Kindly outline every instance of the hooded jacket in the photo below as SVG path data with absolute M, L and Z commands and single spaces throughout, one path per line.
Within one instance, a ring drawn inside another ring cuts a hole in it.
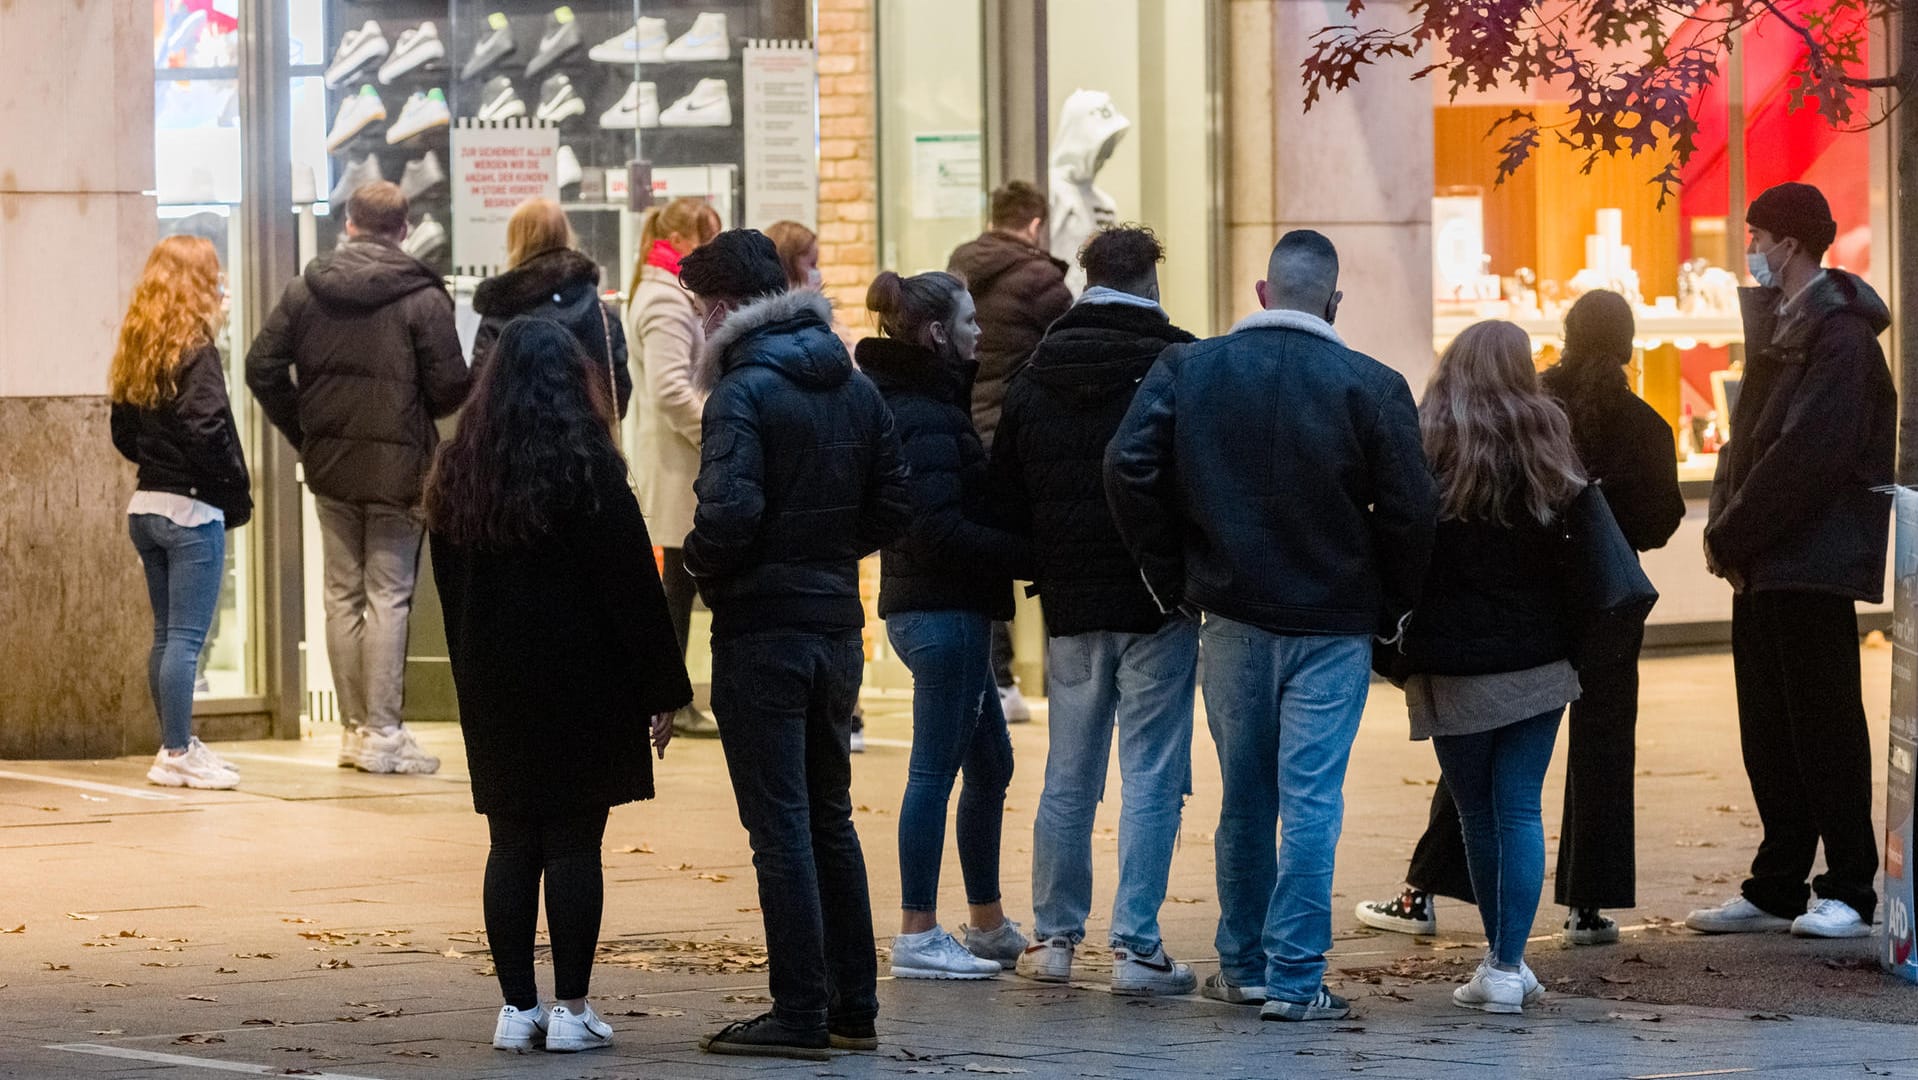
M 1117 524 L 1163 611 L 1188 604 L 1276 634 L 1397 636 L 1400 620 L 1419 595 L 1433 545 L 1438 500 L 1423 450 L 1416 407 L 1403 375 L 1349 348 L 1326 321 L 1302 312 L 1275 310 L 1250 315 L 1225 336 L 1167 349 L 1148 374 L 1106 455 L 1106 486 Z
M 600 267 L 589 258 L 571 249 L 557 249 L 532 257 L 519 266 L 482 282 L 474 292 L 473 308 L 482 317 L 473 346 L 472 370 L 475 379 L 489 360 L 501 329 L 515 316 L 545 317 L 565 325 L 586 351 L 596 376 L 608 381 L 620 417 L 625 417 L 633 389 L 624 329 L 616 315 L 609 311 L 599 295 Z
M 1196 341 L 1192 335 L 1172 325 L 1163 310 L 1118 303 L 1081 302 L 1056 321 L 1010 386 L 992 461 L 994 493 L 1004 506 L 1010 528 L 1032 539 L 1038 590 L 1049 635 L 1064 636 L 1089 632 L 1154 633 L 1168 618 L 1155 604 L 1122 540 L 1106 497 L 1103 472 L 1106 450 L 1145 375 L 1167 346 Z
M 301 454 L 306 481 L 316 495 L 348 502 L 414 506 L 439 436 L 434 421 L 458 409 L 471 384 L 455 325 L 453 304 L 438 274 L 388 241 L 361 237 L 313 260 L 290 285 L 253 343 L 246 360 L 247 383 L 268 417 Z
M 117 401 L 111 406 L 110 426 L 113 443 L 122 455 L 138 466 L 138 490 L 181 494 L 221 509 L 228 530 L 244 525 L 253 514 L 249 475 L 228 397 L 224 372 L 217 347 L 209 342 L 188 350 L 177 374 L 177 390 L 172 400 L 152 410 Z
M 1842 270 L 1827 270 L 1780 312 L 1778 289 L 1741 289 L 1748 358 L 1732 425 L 1732 439 L 1718 460 L 1705 539 L 1709 563 L 1740 592 L 1788 590 L 1836 595 L 1870 603 L 1882 600 L 1891 497 L 1878 489 L 1892 483 L 1897 419 L 1896 395 L 1878 336 L 1890 324 L 1890 311 L 1866 282 Z
M 959 610 L 977 612 L 1003 622 L 1014 615 L 1012 580 L 1032 577 L 1031 549 L 1027 539 L 998 527 L 988 493 L 988 461 L 966 410 L 975 364 L 955 365 L 921 347 L 891 338 L 869 338 L 857 344 L 858 363 L 877 385 L 897 421 L 904 457 L 909 466 L 910 526 L 883 550 L 879 611 L 882 619 L 896 612 Z
M 816 290 L 797 290 L 764 298 L 735 311 L 706 341 L 693 376 L 706 399 L 694 526 L 684 545 L 686 564 L 713 615 L 714 638 L 781 629 L 825 633 L 855 631 L 864 625 L 864 608 L 858 593 L 858 560 L 895 538 L 907 523 L 906 475 L 892 416 L 872 382 L 857 370 L 831 326 L 831 304 Z
M 975 302 L 980 333 L 977 351 L 978 369 L 970 393 L 970 414 L 979 441 L 989 451 L 996 432 L 1009 380 L 1025 363 L 1051 323 L 1072 306 L 1073 296 L 1065 282 L 1066 264 L 1017 237 L 994 229 L 954 250 L 948 270 L 963 277 Z
M 1655 409 L 1636 394 L 1622 377 L 1597 391 L 1583 391 L 1591 400 L 1573 400 L 1579 392 L 1562 366 L 1555 366 L 1540 375 L 1541 387 L 1565 405 L 1573 420 L 1571 432 L 1576 451 L 1589 479 L 1601 483 L 1605 499 L 1628 543 L 1639 552 L 1660 548 L 1672 537 L 1685 515 L 1685 504 L 1677 477 L 1677 458 L 1672 428 Z
M 1076 264 L 1080 249 L 1091 236 L 1118 223 L 1118 206 L 1109 194 L 1095 185 L 1094 180 L 1132 124 L 1112 103 L 1111 96 L 1103 91 L 1078 89 L 1061 104 L 1058 130 L 1050 165 L 1049 202 L 1050 251 L 1069 266 L 1065 280 L 1074 296 L 1079 295 L 1085 286 L 1084 270 Z

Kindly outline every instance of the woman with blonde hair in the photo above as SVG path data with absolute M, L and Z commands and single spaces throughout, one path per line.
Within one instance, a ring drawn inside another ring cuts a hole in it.
M 648 210 L 641 227 L 639 262 L 629 280 L 628 328 L 635 347 L 641 387 L 632 455 L 641 507 L 654 538 L 664 548 L 663 579 L 668 605 L 683 655 L 688 641 L 695 588 L 685 568 L 683 541 L 692 530 L 695 505 L 693 485 L 699 471 L 702 418 L 706 395 L 694 386 L 693 366 L 705 343 L 700 316 L 679 277 L 681 259 L 719 234 L 721 222 L 715 210 L 703 200 L 684 196 Z M 695 708 L 687 708 L 675 721 L 680 735 L 717 738 L 717 724 Z
M 550 318 L 567 327 L 582 346 L 597 376 L 604 379 L 619 417 L 626 415 L 632 389 L 624 328 L 600 297 L 601 267 L 577 250 L 575 235 L 563 209 L 550 199 L 531 199 L 518 206 L 507 225 L 507 271 L 481 282 L 474 294 L 474 310 L 483 318 L 472 349 L 475 378 L 489 361 L 501 330 L 512 319 L 521 315 Z
M 1395 650 L 1384 651 L 1386 672 L 1404 685 L 1414 740 L 1430 738 L 1459 811 L 1469 872 L 1490 950 L 1471 980 L 1453 993 L 1458 1006 L 1514 1014 L 1543 993 L 1523 959 L 1545 876 L 1541 791 L 1563 712 L 1581 691 L 1571 659 L 1575 617 L 1568 589 L 1565 513 L 1586 485 L 1564 410 L 1539 387 L 1527 332 L 1510 322 L 1488 321 L 1467 328 L 1444 353 L 1419 406 L 1423 441 L 1440 495 L 1440 518 L 1426 583 Z
M 225 531 L 243 525 L 251 516 L 250 480 L 230 405 L 215 335 L 225 316 L 225 289 L 215 247 L 203 237 L 173 236 L 161 240 L 150 255 L 123 322 L 109 373 L 112 439 L 119 452 L 138 466 L 138 486 L 128 506 L 130 536 L 144 567 L 155 628 L 148 663 L 148 686 L 161 727 L 161 748 L 147 774 L 152 784 L 227 790 L 238 785 L 239 772 L 191 733 L 196 666 L 217 610 L 224 569 Z

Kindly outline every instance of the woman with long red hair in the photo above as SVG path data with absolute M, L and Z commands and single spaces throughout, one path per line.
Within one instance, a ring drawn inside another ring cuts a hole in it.
M 174 236 L 162 239 L 150 255 L 123 322 L 109 374 L 112 438 L 118 451 L 138 466 L 138 486 L 128 506 L 130 535 L 144 567 L 153 614 L 154 636 L 148 663 L 149 688 L 161 728 L 162 744 L 147 779 L 162 786 L 227 789 L 238 785 L 238 771 L 191 734 L 196 668 L 217 608 L 224 568 L 225 531 L 243 525 L 251 516 L 250 480 L 229 402 L 216 336 L 225 315 L 224 287 L 215 247 L 203 237 Z

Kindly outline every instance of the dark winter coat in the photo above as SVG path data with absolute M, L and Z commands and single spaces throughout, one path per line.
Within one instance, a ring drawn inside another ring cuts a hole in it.
M 117 402 L 111 406 L 110 425 L 114 445 L 122 455 L 138 466 L 137 489 L 187 496 L 221 509 L 228 530 L 244 525 L 253 514 L 249 475 L 231 408 L 218 348 L 208 343 L 189 350 L 177 373 L 177 392 L 171 401 L 153 410 Z
M 256 338 L 246 360 L 247 383 L 270 420 L 301 454 L 306 482 L 317 495 L 348 502 L 415 505 L 439 435 L 433 422 L 454 412 L 467 395 L 471 380 L 455 327 L 453 303 L 437 273 L 389 242 L 361 237 L 313 260 L 288 288 Z
M 567 327 L 586 351 L 596 376 L 610 380 L 619 416 L 625 417 L 633 388 L 624 329 L 619 318 L 609 311 L 599 295 L 600 269 L 590 258 L 567 248 L 539 254 L 515 268 L 482 282 L 474 292 L 473 308 L 482 318 L 474 343 L 472 369 L 475 380 L 489 359 L 501 329 L 514 317 L 531 316 L 552 319 Z
M 1051 323 L 1071 307 L 1074 301 L 1065 279 L 1067 265 L 1047 252 L 1003 231 L 993 230 L 953 250 L 948 269 L 964 278 L 976 305 L 980 335 L 977 352 L 978 370 L 970 392 L 970 411 L 979 440 L 988 451 L 993 444 L 1009 382 L 1030 356 Z
M 1891 495 L 1874 490 L 1892 483 L 1897 420 L 1896 394 L 1877 336 L 1890 324 L 1889 310 L 1867 283 L 1843 270 L 1828 270 L 1781 316 L 1777 289 L 1742 289 L 1747 348 L 1744 378 L 1732 419 L 1732 439 L 1719 458 L 1705 538 L 1709 562 L 1740 591 L 1806 591 L 1874 603 L 1882 600 Z
M 715 638 L 783 628 L 825 633 L 859 629 L 865 624 L 856 563 L 898 535 L 907 522 L 906 475 L 892 416 L 871 381 L 857 371 L 831 324 L 831 303 L 816 290 L 797 290 L 754 302 L 734 313 L 708 338 L 694 371 L 695 383 L 706 397 L 694 526 L 684 545 L 685 562 L 712 613 Z
M 1146 373 L 1166 346 L 1197 340 L 1172 324 L 1162 310 L 1124 304 L 1081 302 L 1054 322 L 1027 365 L 1012 379 L 993 452 L 994 495 L 1006 508 L 1008 526 L 1032 540 L 1038 589 L 1049 635 L 1064 636 L 1096 631 L 1143 634 L 1156 632 L 1167 620 L 1153 600 L 1121 538 L 1105 494 L 1104 463 L 1106 450 Z
M 1397 622 L 1417 598 L 1430 554 L 1438 502 L 1422 446 L 1416 407 L 1403 375 L 1346 347 L 1324 320 L 1296 311 L 1265 311 L 1242 321 L 1229 335 L 1169 348 L 1151 368 L 1107 453 L 1106 482 L 1115 520 L 1163 611 L 1186 604 L 1278 634 L 1395 636 Z
M 1570 658 L 1572 621 L 1566 593 L 1566 544 L 1560 524 L 1542 525 L 1515 507 L 1506 526 L 1484 521 L 1447 520 L 1438 524 L 1422 595 L 1406 626 L 1397 674 L 1482 675 L 1521 671 Z
M 532 544 L 507 550 L 477 549 L 454 543 L 438 532 L 430 535 L 432 566 L 441 601 L 475 807 L 480 813 L 549 818 L 598 810 L 654 795 L 649 744 L 649 717 L 685 706 L 693 697 L 644 524 L 621 462 L 610 457 L 598 471 L 596 490 L 556 517 L 552 531 Z
M 1672 429 L 1653 407 L 1633 393 L 1623 377 L 1599 391 L 1585 391 L 1592 400 L 1571 400 L 1575 392 L 1563 368 L 1553 367 L 1540 377 L 1544 389 L 1565 404 L 1572 418 L 1571 435 L 1587 477 L 1600 483 L 1607 503 L 1628 543 L 1639 552 L 1660 548 L 1672 537 L 1685 515 L 1685 503 L 1678 484 L 1676 451 Z
M 883 549 L 879 611 L 882 619 L 896 612 L 956 610 L 979 612 L 1001 622 L 1014 616 L 1013 579 L 1029 580 L 1033 574 L 1031 548 L 1027 539 L 1002 529 L 989 499 L 988 459 L 973 428 L 967 406 L 975 364 L 955 365 L 918 346 L 887 338 L 869 338 L 857 344 L 858 363 L 877 385 L 897 421 L 904 456 L 909 466 L 910 524 L 901 537 Z

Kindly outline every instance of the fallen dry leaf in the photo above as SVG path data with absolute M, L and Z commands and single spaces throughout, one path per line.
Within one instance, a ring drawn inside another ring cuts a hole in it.
M 464 958 L 468 955 L 450 947 L 440 954 L 447 958 Z
M 238 973 L 237 969 L 225 968 L 227 967 L 216 967 L 214 973 L 219 975 L 236 974 Z
M 177 1044 L 218 1044 L 227 1041 L 221 1036 L 217 1035 L 188 1033 L 180 1036 L 172 1041 Z
M 52 962 L 43 962 L 46 970 L 51 971 L 63 971 L 70 970 L 70 965 L 66 964 L 60 964 Z
M 219 999 L 211 995 L 195 994 L 184 996 L 185 1000 L 217 1003 Z
M 620 848 L 618 853 L 625 854 L 656 854 L 655 850 L 648 844 L 642 844 L 638 845 L 631 845 Z
M 26 924 L 22 924 L 9 928 L 0 928 L 0 934 L 23 934 L 26 929 Z
M 234 958 L 241 959 L 271 960 L 276 958 L 275 954 L 271 953 L 257 952 L 259 953 L 241 953 L 233 954 Z
M 101 988 L 127 988 L 129 985 L 123 982 L 111 981 L 103 982 L 96 984 Z
M 94 1030 L 90 1032 L 93 1036 L 114 1036 L 126 1034 L 124 1029 L 105 1029 L 101 1030 Z
M 334 970 L 349 969 L 353 967 L 350 961 L 340 958 L 336 958 L 319 963 L 316 967 L 325 970 Z
M 317 921 L 312 919 L 303 917 L 282 917 L 281 922 L 288 924 L 311 924 Z
M 87 914 L 76 912 L 67 912 L 65 916 L 67 919 L 77 921 L 97 921 L 99 917 L 98 915 Z
M 153 968 L 176 968 L 181 966 L 181 962 L 153 961 L 143 962 L 139 966 Z
M 286 1022 L 280 1020 L 268 1018 L 251 1018 L 242 1021 L 242 1026 L 268 1026 L 273 1027 L 288 1026 Z
M 722 883 L 731 880 L 731 876 L 723 873 L 714 873 L 708 872 L 695 875 L 697 880 L 704 880 L 716 883 Z
M 438 1054 L 430 1051 L 415 1049 L 395 1049 L 387 1052 L 393 1056 L 424 1058 L 438 1058 Z

